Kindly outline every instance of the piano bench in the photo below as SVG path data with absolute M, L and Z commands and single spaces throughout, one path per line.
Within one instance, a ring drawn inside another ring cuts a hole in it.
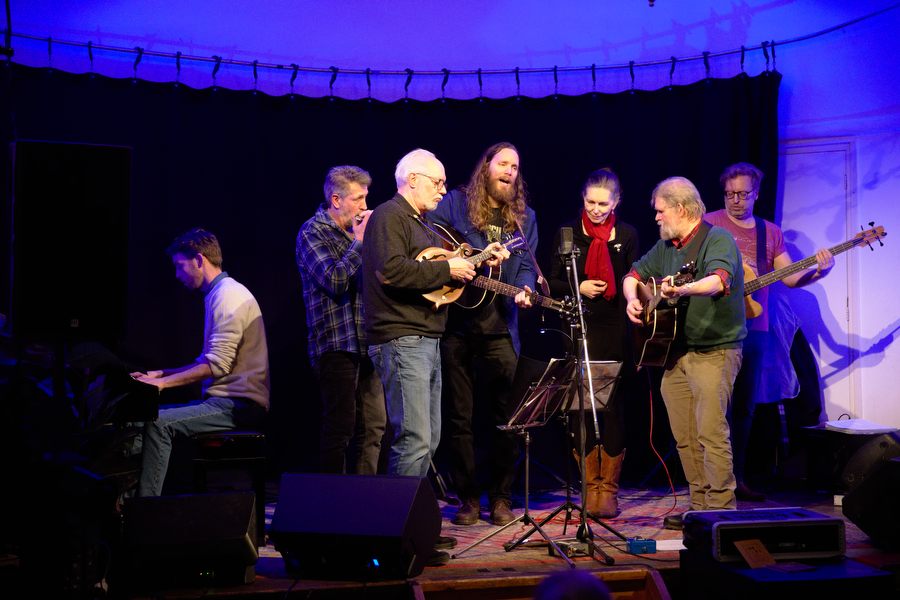
M 262 432 L 247 430 L 234 430 L 192 435 L 190 439 L 193 446 L 193 458 L 192 462 L 194 486 L 194 492 L 207 492 L 207 472 L 216 469 L 233 469 L 245 471 L 249 476 L 256 499 L 257 541 L 259 546 L 265 546 L 265 518 L 266 502 L 265 493 L 266 449 L 265 436 Z

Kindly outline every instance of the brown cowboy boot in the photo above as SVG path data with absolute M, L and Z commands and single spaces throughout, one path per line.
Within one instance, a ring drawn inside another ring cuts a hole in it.
M 601 486 L 602 482 L 601 473 L 601 467 L 598 456 L 599 446 L 594 446 L 586 456 L 585 472 L 586 490 L 586 498 L 582 498 L 583 508 L 588 514 L 593 514 L 599 507 Z M 580 458 L 578 452 L 574 450 L 572 451 L 580 468 Z
M 599 518 L 612 518 L 619 514 L 617 495 L 625 451 L 614 457 L 607 454 L 604 448 L 600 448 L 600 454 L 601 458 L 599 467 L 601 479 L 599 486 L 598 499 L 593 509 L 588 511 L 591 516 Z

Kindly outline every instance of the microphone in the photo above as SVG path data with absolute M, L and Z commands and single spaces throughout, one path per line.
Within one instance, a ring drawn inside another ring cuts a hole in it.
M 563 256 L 571 254 L 573 246 L 573 228 L 569 227 L 564 227 L 560 229 L 560 240 L 557 255 Z

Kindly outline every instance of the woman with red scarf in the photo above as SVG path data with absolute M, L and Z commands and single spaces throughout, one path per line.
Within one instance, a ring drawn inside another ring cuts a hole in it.
M 582 302 L 587 310 L 585 317 L 587 343 L 590 360 L 623 361 L 622 375 L 627 376 L 634 370 L 627 330 L 624 299 L 621 290 L 621 282 L 638 256 L 639 244 L 636 229 L 616 218 L 615 210 L 621 199 L 621 186 L 618 176 L 610 169 L 604 168 L 591 172 L 582 188 L 583 206 L 578 219 L 563 226 L 573 229 L 573 242 L 580 252 L 576 262 Z M 613 517 L 619 514 L 617 496 L 625 449 L 625 429 L 623 391 L 625 387 L 620 380 L 606 410 L 597 414 L 601 424 L 601 440 L 596 440 L 592 424 L 586 427 L 586 460 L 587 498 L 583 500 L 585 510 L 592 516 L 599 518 Z M 563 260 L 555 260 L 549 281 L 553 296 L 573 295 Z M 569 426 L 578 448 L 577 419 L 570 415 Z M 553 248 L 559 247 L 560 232 L 557 232 Z

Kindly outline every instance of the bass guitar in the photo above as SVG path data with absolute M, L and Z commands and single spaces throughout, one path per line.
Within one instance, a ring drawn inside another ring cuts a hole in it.
M 761 304 L 752 297 L 753 293 L 763 288 L 798 272 L 809 268 L 815 265 L 817 261 L 815 256 L 811 256 L 779 269 L 757 277 L 749 266 L 743 264 L 744 276 L 744 292 L 745 310 L 747 319 L 755 318 L 761 315 L 763 310 Z M 855 247 L 865 244 L 874 250 L 871 242 L 876 241 L 883 246 L 881 240 L 886 234 L 883 226 L 878 226 L 862 231 L 848 241 L 829 248 L 831 254 L 836 255 Z M 875 224 L 870 222 L 870 226 Z
M 678 299 L 667 299 L 662 296 L 661 285 L 665 279 L 670 279 L 670 285 L 679 287 L 693 281 L 697 271 L 695 263 L 691 262 L 681 267 L 675 275 L 661 279 L 650 278 L 647 283 L 638 283 L 637 290 L 638 298 L 643 306 L 641 317 L 642 325 L 633 328 L 638 366 L 665 366 L 667 361 L 672 344 L 678 333 Z

